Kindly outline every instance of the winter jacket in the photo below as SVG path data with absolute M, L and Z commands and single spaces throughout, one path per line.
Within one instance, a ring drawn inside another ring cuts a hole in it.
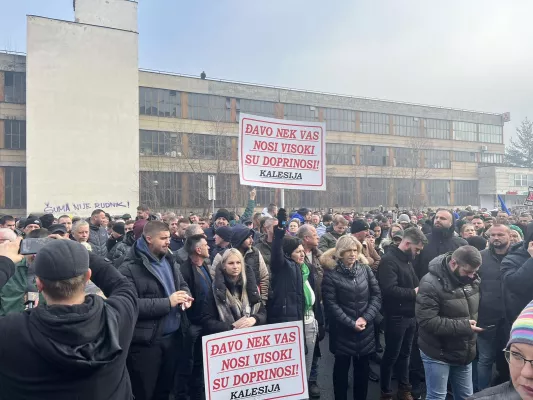
M 469 320 L 478 320 L 479 294 L 479 286 L 480 280 L 478 276 L 473 284 L 462 286 L 449 267 L 452 253 L 450 252 L 438 257 L 431 262 L 429 268 L 429 273 L 421 279 L 416 302 L 416 317 L 419 324 L 418 341 L 420 350 L 429 357 L 446 363 L 458 365 L 467 365 L 476 357 L 476 334 L 472 331 Z
M 256 243 L 254 241 L 254 246 L 261 254 L 268 270 L 270 271 L 271 253 L 271 249 L 272 243 L 268 243 L 266 234 Z
M 197 325 L 201 325 L 202 309 L 207 297 L 203 289 L 203 278 L 195 265 L 194 266 L 189 257 L 183 263 L 178 266 L 184 279 L 191 293 L 191 296 L 195 299 L 190 308 L 185 311 L 190 322 Z M 203 265 L 208 276 L 210 279 L 208 264 L 204 261 Z M 206 282 L 204 283 L 207 284 L 210 290 L 213 281 Z
M 379 265 L 378 272 L 378 279 L 382 295 L 384 312 L 389 316 L 401 316 L 411 318 L 415 316 L 416 293 L 414 289 L 419 286 L 419 281 L 414 271 L 410 257 L 396 246 L 392 246 L 387 254 L 384 255 Z
M 171 234 L 170 244 L 170 248 L 172 252 L 175 252 L 182 248 L 184 245 L 185 239 L 177 237 L 178 236 L 172 235 Z
M 225 279 L 221 264 L 220 263 L 215 272 L 215 276 L 212 287 L 204 304 L 202 316 L 202 324 L 205 334 L 212 334 L 232 330 L 232 323 L 236 320 L 232 313 L 227 296 L 228 285 Z M 265 306 L 261 300 L 260 294 L 255 279 L 254 273 L 250 267 L 246 266 L 243 274 L 240 279 L 239 286 L 240 291 L 246 290 L 250 306 L 249 315 L 257 320 L 255 326 L 266 324 L 266 311 Z
M 132 400 L 131 384 L 126 367 L 126 360 L 138 312 L 138 306 L 134 286 L 107 261 L 100 257 L 90 253 L 89 264 L 92 271 L 92 279 L 105 293 L 107 300 L 95 295 L 87 295 L 83 304 L 69 306 L 59 305 L 50 306 L 42 305 L 24 312 L 12 314 L 0 319 L 0 388 L 0 400 L 51 400 L 92 399 Z M 0 257 L 0 287 L 4 286 L 14 267 L 13 263 L 5 257 Z
M 455 220 L 454 220 L 451 227 L 447 230 L 443 232 L 434 229 L 432 233 L 426 235 L 428 242 L 424 247 L 420 254 L 416 259 L 414 265 L 415 271 L 420 280 L 424 275 L 428 273 L 428 268 L 431 261 L 437 257 L 448 252 L 452 252 L 458 248 L 468 244 L 465 239 L 455 236 L 454 225 L 455 227 Z
M 334 248 L 338 239 L 338 238 L 342 236 L 333 230 L 327 232 L 323 235 L 320 238 L 318 246 L 318 249 L 323 252 L 327 251 L 329 249 Z
M 467 399 L 468 400 L 521 400 L 521 397 L 515 389 L 511 381 L 509 381 L 504 383 L 497 386 L 491 387 L 477 393 Z
M 333 255 L 336 250 L 332 249 L 323 254 L 321 260 L 325 271 L 322 286 L 322 293 L 325 311 L 330 325 L 330 350 L 334 355 L 364 356 L 375 352 L 375 344 L 373 324 L 374 319 L 378 316 L 381 305 L 381 294 L 378 283 L 371 269 L 366 263 L 364 256 L 360 256 L 359 260 L 354 267 L 356 269 L 354 278 L 350 277 L 340 266 L 340 261 L 335 261 Z M 362 316 L 367 322 L 367 328 L 360 332 L 355 331 L 355 321 Z
M 107 258 L 111 260 L 117 268 L 121 265 L 125 258 L 126 254 L 135 242 L 134 235 L 133 231 L 129 231 L 124 235 L 124 239 L 116 244 L 108 253 Z
M 107 243 L 108 235 L 106 229 L 100 226 L 94 225 L 89 222 L 89 235 L 88 242 L 91 246 L 92 252 L 105 258 L 107 254 Z
M 270 281 L 269 271 L 268 270 L 261 254 L 255 247 L 251 247 L 244 255 L 244 259 L 246 266 L 250 267 L 254 274 L 255 280 L 259 285 L 262 300 L 266 304 L 268 297 Z M 215 272 L 221 262 L 224 253 L 222 252 L 217 255 L 214 259 L 210 269 L 211 276 L 214 278 Z
M 269 324 L 304 320 L 304 309 L 305 303 L 302 272 L 301 266 L 296 264 L 291 258 L 285 256 L 282 249 L 282 242 L 286 230 L 275 228 L 272 246 L 270 285 L 269 297 L 267 304 L 267 318 Z M 317 299 L 318 288 L 315 280 L 316 272 L 313 265 L 309 265 L 310 273 L 308 279 Z M 320 307 L 319 302 L 315 301 L 313 308 L 315 318 L 321 327 L 324 323 L 323 314 Z
M 362 242 L 363 247 L 362 252 L 368 261 L 368 264 L 374 272 L 376 272 L 378 268 L 381 258 L 375 248 L 369 244 L 365 243 L 367 242 L 365 241 Z
M 504 316 L 504 306 L 502 302 L 501 275 L 500 271 L 501 261 L 494 252 L 493 247 L 480 252 L 482 257 L 482 264 L 478 271 L 478 274 L 481 280 L 480 285 L 479 317 L 478 322 L 480 326 L 496 325 L 499 324 Z
M 28 267 L 25 257 L 21 262 L 17 263 L 15 267 L 15 273 L 0 290 L 0 316 L 4 316 L 11 313 L 20 313 L 24 311 L 25 307 L 24 303 L 26 293 L 31 292 L 38 292 L 34 277 L 29 279 L 28 274 Z M 40 299 L 39 304 L 43 303 Z
M 513 323 L 522 310 L 531 300 L 533 296 L 533 259 L 530 255 L 527 250 L 529 242 L 533 240 L 533 223 L 529 223 L 524 241 L 511 246 L 509 252 L 501 264 L 501 274 L 503 294 L 504 311 L 506 320 L 509 325 Z
M 161 338 L 166 317 L 171 311 L 170 301 L 165 292 L 163 281 L 158 276 L 146 255 L 139 250 L 136 243 L 127 254 L 123 264 L 119 267 L 119 271 L 133 283 L 138 300 L 139 306 L 139 315 L 132 341 L 133 344 L 149 345 L 155 340 Z M 179 266 L 174 261 L 172 255 L 169 253 L 165 256 L 172 269 L 174 278 L 174 284 L 176 291 L 183 290 L 190 294 L 190 291 L 180 271 Z M 186 321 L 185 315 L 179 307 L 180 315 L 182 324 Z
M 210 249 L 210 255 L 209 260 L 210 258 L 211 263 L 213 263 L 215 257 L 219 254 L 224 253 L 226 249 L 231 248 L 231 245 L 228 244 L 226 247 L 222 247 L 217 245 L 216 244 L 214 248 Z

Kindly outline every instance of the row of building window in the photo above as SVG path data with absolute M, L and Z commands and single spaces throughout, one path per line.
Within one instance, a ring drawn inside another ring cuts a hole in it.
M 401 148 L 392 148 L 394 151 L 394 159 L 392 165 L 400 167 L 406 167 L 410 168 L 423 166 L 426 168 L 447 169 L 451 168 L 450 151 L 431 149 Z M 347 144 L 328 143 L 326 147 L 327 165 L 356 165 L 356 146 Z M 369 166 L 389 166 L 389 148 L 384 146 L 374 146 L 362 145 L 360 148 L 360 165 Z M 454 151 L 454 161 L 461 162 L 477 162 L 476 153 L 472 152 Z M 499 164 L 503 163 L 503 154 L 482 153 L 480 162 L 484 163 Z M 424 163 L 420 162 L 423 155 Z
M 510 177 L 510 182 L 511 186 L 520 187 L 524 187 L 533 186 L 533 175 L 521 174 L 511 174 Z
M 488 143 L 503 143 L 503 126 L 488 125 L 465 122 L 443 120 L 394 115 L 390 119 L 388 114 L 369 112 L 360 112 L 360 132 L 370 134 L 391 134 L 408 137 L 425 137 L 437 139 L 451 139 L 463 141 L 476 141 Z M 188 102 L 187 106 L 188 118 L 208 121 L 231 122 L 231 98 L 213 95 L 188 93 Z M 180 106 L 181 93 L 171 90 L 140 87 L 140 114 L 173 117 L 181 117 Z M 357 132 L 356 121 L 356 111 L 336 108 L 323 108 L 326 125 L 329 130 L 345 132 Z M 236 121 L 240 111 L 267 117 L 276 117 L 275 103 L 267 101 L 236 99 Z M 319 121 L 319 107 L 296 104 L 284 104 L 284 119 L 307 121 Z
M 26 206 L 26 168 L 20 167 L 4 167 L 5 185 L 5 208 L 10 209 L 24 209 Z
M 26 101 L 26 73 L 21 72 L 4 71 L 4 101 L 10 103 L 24 104 Z
M 360 178 L 361 204 L 356 204 L 356 180 L 348 177 L 328 177 L 328 191 L 323 191 L 285 190 L 285 200 L 287 208 L 305 206 L 316 208 L 343 207 L 373 207 L 397 203 L 402 206 L 452 205 L 450 201 L 451 193 L 449 180 L 426 180 L 426 191 L 422 193 L 421 180 L 376 178 Z M 141 201 L 155 208 L 178 208 L 186 206 L 197 208 L 209 208 L 211 202 L 207 199 L 208 175 L 200 173 L 152 172 L 141 172 Z M 237 174 L 218 174 L 216 184 L 216 197 L 215 206 L 232 208 L 245 205 L 248 193 L 248 188 L 239 186 Z M 474 204 L 478 203 L 478 181 L 454 181 L 454 204 L 461 205 Z M 257 188 L 257 202 L 261 207 L 277 201 L 274 188 Z M 183 179 L 187 174 L 188 190 L 184 190 Z M 390 191 L 393 184 L 394 190 Z

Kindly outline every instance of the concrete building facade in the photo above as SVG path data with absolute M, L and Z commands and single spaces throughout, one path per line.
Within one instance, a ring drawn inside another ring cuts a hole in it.
M 479 183 L 480 206 L 485 208 L 490 209 L 500 206 L 498 195 L 503 199 L 507 207 L 522 207 L 529 192 L 529 187 L 533 187 L 533 169 L 502 166 L 485 166 L 479 168 L 480 185 Z
M 79 96 L 92 100 L 78 103 L 91 118 L 91 126 L 81 129 L 85 142 L 67 136 L 75 121 L 67 124 L 55 119 L 62 133 L 58 136 L 49 131 L 39 138 L 37 121 L 29 121 L 40 116 L 30 103 L 25 107 L 26 86 L 31 100 L 37 102 L 47 84 L 38 81 L 47 79 L 32 69 L 32 54 L 38 49 L 29 44 L 27 78 L 24 55 L 0 54 L 0 189 L 0 212 L 22 215 L 27 211 L 43 211 L 43 202 L 50 200 L 38 192 L 58 185 L 58 179 L 50 179 L 38 186 L 31 172 L 35 169 L 34 151 L 54 136 L 52 153 L 91 153 L 90 148 L 108 147 L 106 156 L 95 154 L 83 159 L 83 174 L 76 175 L 97 198 L 145 204 L 157 210 L 202 211 L 208 209 L 207 188 L 208 174 L 216 175 L 217 189 L 216 207 L 243 207 L 250 188 L 239 186 L 237 160 L 238 121 L 240 112 L 284 119 L 327 122 L 327 192 L 285 190 L 285 200 L 288 207 L 306 206 L 315 209 L 360 210 L 378 207 L 464 206 L 480 204 L 480 167 L 503 164 L 503 115 L 306 91 L 140 70 L 136 76 L 135 101 L 131 97 L 133 39 L 132 22 L 121 20 L 115 23 L 131 36 L 127 39 L 131 54 L 127 60 L 128 75 L 112 88 L 127 99 L 122 109 L 116 106 L 117 97 L 108 99 L 112 104 L 95 105 L 94 91 L 103 91 L 110 82 L 106 80 L 94 89 L 85 84 L 73 85 Z M 279 202 L 279 190 L 258 187 L 258 206 Z M 76 104 L 68 104 L 67 80 L 61 84 L 66 93 L 59 104 L 79 118 Z M 127 192 L 132 183 L 123 186 L 122 181 L 134 177 L 139 187 L 139 193 Z M 99 38 L 116 41 L 112 46 L 120 47 L 123 33 Z M 72 201 L 81 202 L 87 192 L 71 190 Z M 112 61 L 100 74 L 107 77 L 117 72 Z M 85 21 L 112 25 L 107 17 L 92 17 Z M 61 206 L 60 195 L 50 207 Z M 115 175 L 120 170 L 128 171 L 132 175 Z M 98 160 L 103 168 L 91 170 Z M 26 134 L 26 107 L 28 111 L 28 134 Z M 127 129 L 121 122 L 127 114 Z M 131 115 L 133 103 L 136 109 L 135 116 Z M 123 3 L 132 3 L 125 0 L 114 0 Z M 107 135 L 117 135 L 112 141 Z M 50 171 L 59 167 L 51 164 Z M 83 13 L 92 14 L 83 7 Z M 126 190 L 127 196 L 118 196 Z

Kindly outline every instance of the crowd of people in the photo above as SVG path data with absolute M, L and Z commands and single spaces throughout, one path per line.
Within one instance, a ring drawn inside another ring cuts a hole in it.
M 334 355 L 333 380 L 335 400 L 348 399 L 350 364 L 353 372 L 352 387 L 354 400 L 368 399 L 368 381 L 379 381 L 382 400 L 394 399 L 445 399 L 450 392 L 455 400 L 505 398 L 533 399 L 533 226 L 531 213 L 511 214 L 496 210 L 384 210 L 381 206 L 368 213 L 313 211 L 304 207 L 291 212 L 272 204 L 257 213 L 254 189 L 243 215 L 220 208 L 214 215 L 156 213 L 140 205 L 134 218 L 128 214 L 114 217 L 97 208 L 88 219 L 67 215 L 31 215 L 20 220 L 4 214 L 0 222 L 0 399 L 181 399 L 204 399 L 202 336 L 266 324 L 301 321 L 305 332 L 305 360 L 310 398 L 320 398 L 318 376 L 322 368 L 320 343 L 327 335 L 330 352 Z M 45 239 L 36 254 L 19 255 L 20 239 Z M 370 367 L 371 363 L 379 364 L 379 376 Z

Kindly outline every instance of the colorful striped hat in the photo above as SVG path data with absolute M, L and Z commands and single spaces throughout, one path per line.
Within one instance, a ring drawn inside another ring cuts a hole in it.
M 510 339 L 507 345 L 507 347 L 514 343 L 521 343 L 531 345 L 533 345 L 533 300 L 524 308 L 518 317 L 513 324 L 511 330 Z

